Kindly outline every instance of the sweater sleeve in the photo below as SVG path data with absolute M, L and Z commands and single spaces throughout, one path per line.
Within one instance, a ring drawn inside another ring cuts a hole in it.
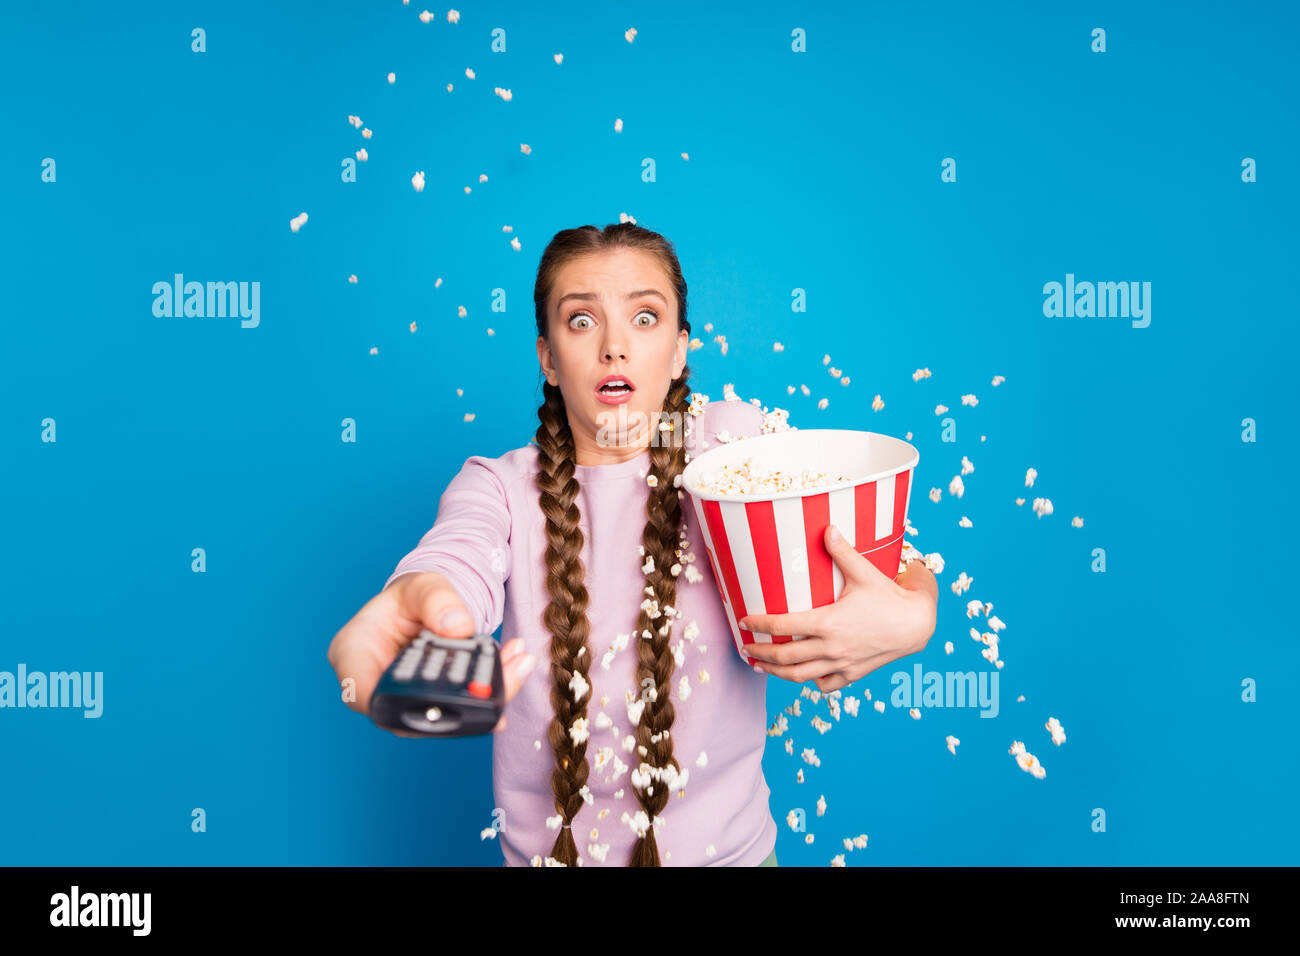
M 468 459 L 441 496 L 434 525 L 421 539 L 417 547 L 401 559 L 384 588 L 404 573 L 433 571 L 445 575 L 474 619 L 477 633 L 491 635 L 500 627 L 504 617 L 505 582 L 509 575 L 511 519 L 505 486 L 491 459 L 475 456 Z

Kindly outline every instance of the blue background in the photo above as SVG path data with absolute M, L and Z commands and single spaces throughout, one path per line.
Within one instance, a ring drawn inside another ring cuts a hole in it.
M 4 530 L 0 669 L 104 671 L 105 712 L 94 721 L 73 710 L 0 710 L 0 861 L 19 864 L 496 863 L 489 740 L 413 741 L 385 734 L 341 704 L 325 647 L 432 523 L 440 490 L 470 454 L 498 455 L 531 439 L 539 395 L 531 294 L 539 254 L 556 230 L 630 215 L 675 242 L 690 288 L 693 388 L 789 408 L 792 425 L 911 432 L 921 457 L 910 515 L 922 551 L 942 553 L 939 630 L 919 658 L 927 669 L 983 669 L 963 604 L 979 597 L 1002 619 L 1001 714 L 865 709 L 823 736 L 791 717 L 796 757 L 773 737 L 765 763 L 782 865 L 826 865 L 848 835 L 870 834 L 846 864 L 1275 864 L 1295 862 L 1295 630 L 1280 608 L 1296 532 L 1293 385 L 1297 283 L 1295 18 L 1291 4 L 868 5 L 688 4 L 465 4 L 459 25 L 392 3 L 206 4 L 3 4 L 0 73 L 7 96 L 0 188 L 6 282 L 0 380 Z M 196 281 L 260 281 L 261 326 L 243 330 L 236 319 L 155 318 L 151 286 L 179 272 Z M 1152 282 L 1152 321 L 1044 318 L 1042 286 L 1070 272 L 1080 280 Z M 1021 739 L 1049 771 L 1035 780 L 1006 751 Z M 884 699 L 902 660 L 855 683 Z M 798 697 L 797 686 L 771 679 L 769 716 Z M 946 494 L 965 454 L 976 464 L 960 502 Z M 366 146 L 357 183 L 340 182 L 340 161 Z M 941 443 L 937 403 L 953 409 L 958 441 Z M 813 846 L 783 822 L 794 807 L 806 809 Z M 1055 748 L 1042 724 L 1061 719 L 1069 740 Z M 824 352 L 853 382 L 842 388 L 821 364 Z M 948 585 L 964 569 L 976 584 L 959 598 Z M 1056 513 L 1039 520 L 1028 501 L 1049 496 Z M 1258 161 L 1258 183 L 1241 182 L 1242 158 Z M 1092 28 L 1106 28 L 1107 53 L 1090 52 Z M 207 833 L 190 832 L 192 808 L 207 810 Z M 957 183 L 939 181 L 944 157 L 957 159 Z M 193 27 L 207 30 L 207 53 L 190 52 Z M 1092 548 L 1106 549 L 1107 573 L 1090 572 Z M 191 573 L 193 547 L 206 548 L 207 573 Z M 358 442 L 340 442 L 342 419 L 356 419 Z M 807 30 L 807 53 L 790 52 L 793 28 Z M 57 183 L 41 182 L 43 158 L 57 160 Z M 57 420 L 57 443 L 39 440 L 45 417 Z M 490 52 L 495 27 L 507 30 L 507 53 Z M 1258 702 L 1242 703 L 1242 679 L 1258 682 Z M 1241 441 L 1243 418 L 1257 420 L 1258 442 Z M 794 288 L 806 289 L 808 312 L 790 311 Z M 641 181 L 642 158 L 656 159 L 657 182 Z M 1106 833 L 1090 830 L 1095 807 L 1107 811 Z M 815 745 L 821 769 L 797 757 Z

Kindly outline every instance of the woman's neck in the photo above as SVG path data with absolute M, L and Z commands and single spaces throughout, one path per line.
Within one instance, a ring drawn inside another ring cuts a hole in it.
M 620 464 L 638 457 L 649 449 L 649 441 L 623 445 L 600 445 L 593 436 L 581 437 L 575 434 L 575 456 L 577 465 L 587 467 Z

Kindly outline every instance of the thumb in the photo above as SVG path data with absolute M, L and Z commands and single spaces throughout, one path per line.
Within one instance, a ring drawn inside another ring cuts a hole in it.
M 834 524 L 829 524 L 824 535 L 826 549 L 844 576 L 846 582 L 865 587 L 877 586 L 883 580 L 887 580 L 881 571 L 865 556 L 857 552 L 855 548 Z
M 412 575 L 412 579 L 403 591 L 403 609 L 407 616 L 419 622 L 439 636 L 449 638 L 468 638 L 474 635 L 476 628 L 475 622 L 455 590 L 443 580 L 438 580 L 436 576 Z

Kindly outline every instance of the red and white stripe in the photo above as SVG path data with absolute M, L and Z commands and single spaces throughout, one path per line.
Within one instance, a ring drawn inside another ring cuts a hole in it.
M 844 577 L 822 543 L 827 524 L 835 524 L 854 547 L 892 580 L 897 576 L 911 487 L 911 468 L 872 482 L 804 496 L 767 501 L 734 502 L 706 500 L 690 495 L 695 517 L 720 589 L 737 649 L 746 663 L 752 663 L 743 646 L 754 641 L 784 643 L 804 635 L 763 635 L 739 629 L 736 621 L 748 615 L 792 613 L 833 603 L 843 591 Z

